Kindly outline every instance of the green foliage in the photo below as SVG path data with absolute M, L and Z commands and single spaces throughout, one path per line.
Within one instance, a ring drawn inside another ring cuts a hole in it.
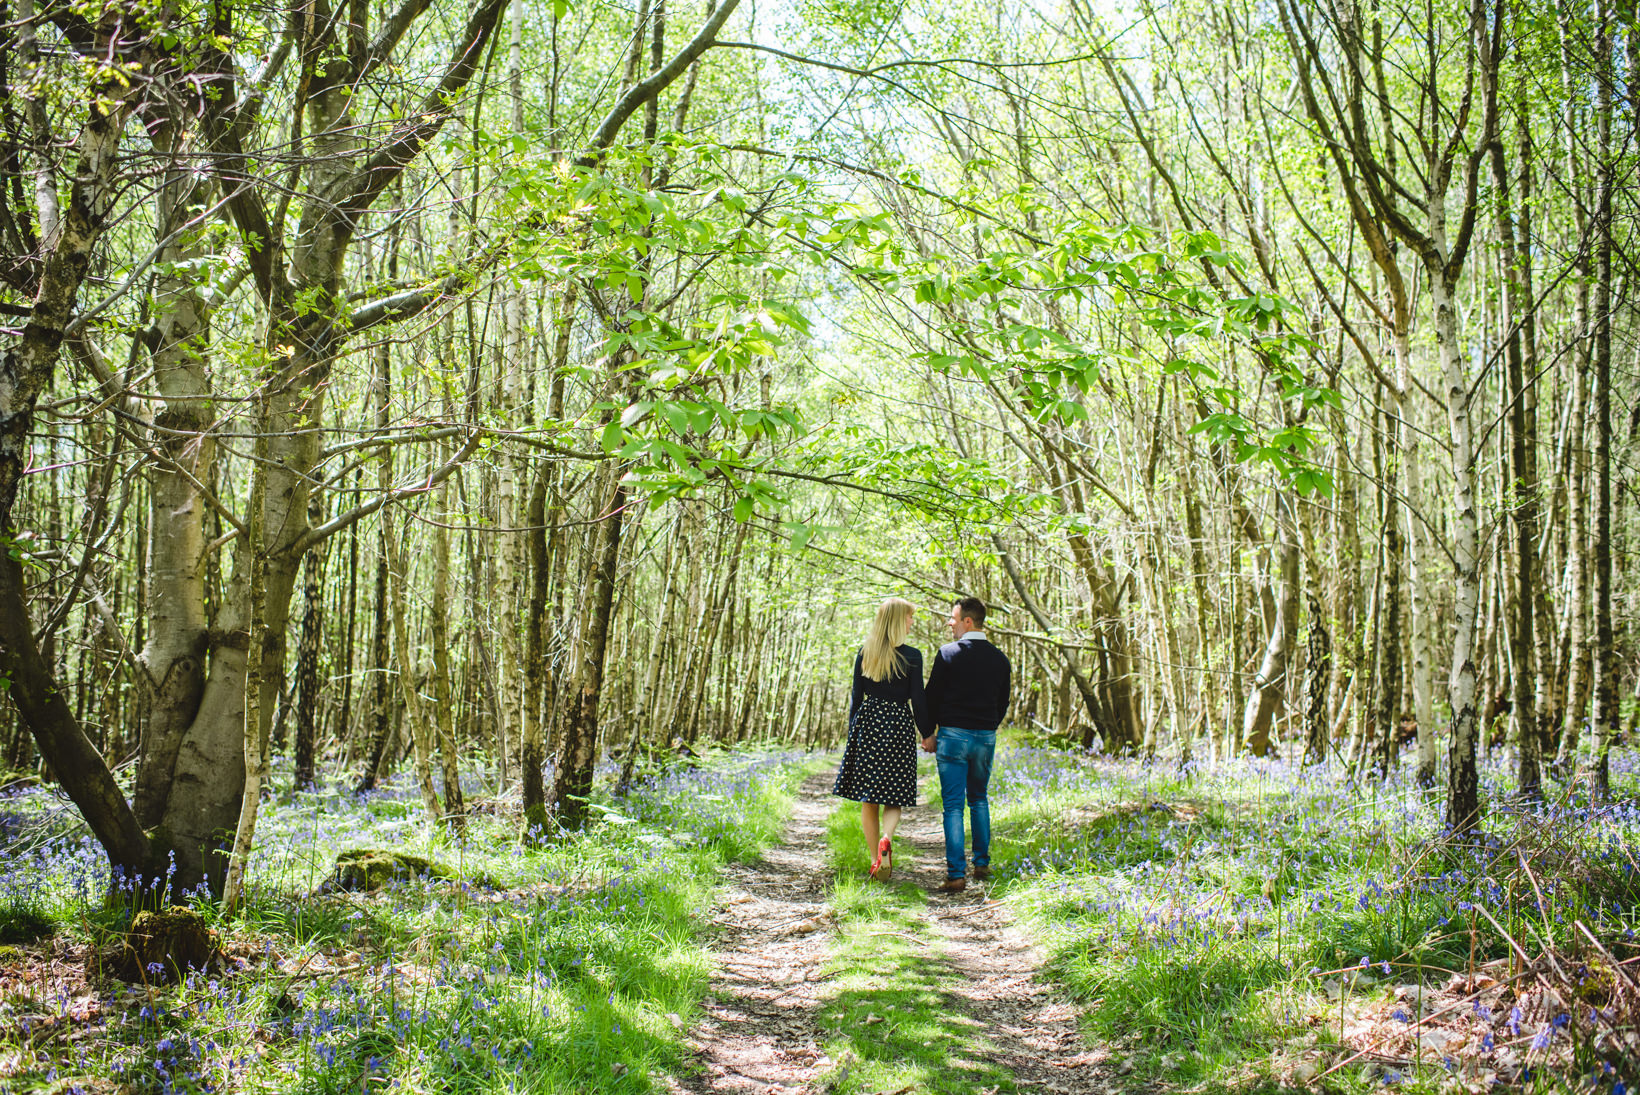
M 1078 220 L 1055 225 L 1051 245 L 1024 250 L 995 247 L 976 260 L 931 259 L 902 274 L 915 303 L 940 305 L 983 304 L 983 309 L 946 310 L 955 317 L 940 324 L 952 352 L 930 351 L 922 356 L 934 370 L 973 378 L 1007 392 L 1033 420 L 1069 425 L 1090 418 L 1089 397 L 1113 371 L 1134 366 L 1142 355 L 1160 356 L 1162 376 L 1177 376 L 1192 387 L 1202 414 L 1194 430 L 1225 446 L 1237 461 L 1265 463 L 1303 493 L 1331 493 L 1330 473 L 1309 461 L 1320 439 L 1302 420 L 1313 409 L 1339 402 L 1336 391 L 1308 377 L 1297 363 L 1316 347 L 1287 319 L 1296 307 L 1272 293 L 1236 298 L 1197 271 L 1239 265 L 1215 234 L 1204 232 L 1185 236 L 1172 251 L 1156 248 L 1147 232 L 1132 226 L 1111 230 Z M 1279 425 L 1260 424 L 1243 409 L 1252 402 L 1203 358 L 1248 351 L 1274 381 L 1291 415 Z M 1155 341 L 1112 348 L 1106 336 L 1076 329 L 1061 317 L 1066 306 L 1080 311 L 1116 308 Z M 1046 302 L 1035 322 L 1022 319 L 1036 299 Z

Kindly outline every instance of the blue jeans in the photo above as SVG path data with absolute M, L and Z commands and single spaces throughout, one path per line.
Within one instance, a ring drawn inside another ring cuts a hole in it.
M 965 852 L 964 807 L 965 801 L 972 815 L 975 867 L 989 867 L 990 827 L 988 787 L 995 747 L 995 731 L 983 731 L 941 726 L 938 731 L 936 758 L 943 803 L 944 839 L 949 879 L 963 878 L 968 873 Z

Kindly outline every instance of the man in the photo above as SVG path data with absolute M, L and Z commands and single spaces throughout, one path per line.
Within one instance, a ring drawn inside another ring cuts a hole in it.
M 982 628 L 987 611 L 983 602 L 972 596 L 955 601 L 948 619 L 954 641 L 942 646 L 934 658 L 926 692 L 929 714 L 938 731 L 922 740 L 923 750 L 936 754 L 943 802 L 947 879 L 937 890 L 944 893 L 961 893 L 966 887 L 964 802 L 971 812 L 974 843 L 974 876 L 981 881 L 990 877 L 990 828 L 988 788 L 997 731 L 1010 703 L 1011 666 L 1007 657 L 988 641 Z

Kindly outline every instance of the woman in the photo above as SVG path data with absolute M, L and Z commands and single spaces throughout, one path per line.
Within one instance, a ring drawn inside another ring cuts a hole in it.
M 892 839 L 904 807 L 915 805 L 916 749 L 918 740 L 933 732 L 924 696 L 922 657 L 917 649 L 903 644 L 912 626 L 915 608 L 910 602 L 897 597 L 886 600 L 879 608 L 854 666 L 848 740 L 832 793 L 862 803 L 862 823 L 868 847 L 876 852 L 870 867 L 870 877 L 886 882 L 892 874 Z

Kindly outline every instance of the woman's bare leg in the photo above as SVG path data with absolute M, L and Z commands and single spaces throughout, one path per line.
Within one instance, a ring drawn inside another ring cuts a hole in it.
M 881 824 L 882 836 L 887 838 L 892 839 L 896 831 L 901 818 L 902 808 L 897 806 L 882 806 L 881 811 Z
M 869 855 L 874 859 L 879 842 L 879 808 L 878 804 L 866 802 L 861 804 L 862 814 L 862 825 Z

